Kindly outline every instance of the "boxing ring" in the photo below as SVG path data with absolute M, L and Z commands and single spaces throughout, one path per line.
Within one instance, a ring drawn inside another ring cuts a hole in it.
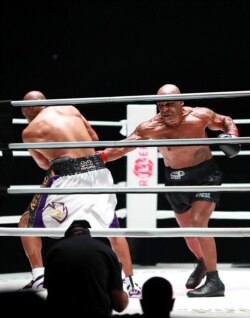
M 62 193 L 66 194 L 77 193 L 126 193 L 126 208 L 117 210 L 118 218 L 127 218 L 127 228 L 100 230 L 91 229 L 92 236 L 100 237 L 106 236 L 147 237 L 175 237 L 202 236 L 225 237 L 250 237 L 250 227 L 234 228 L 156 228 L 157 219 L 175 218 L 172 211 L 157 210 L 157 197 L 158 193 L 183 191 L 187 192 L 202 191 L 219 192 L 250 192 L 250 184 L 246 183 L 238 184 L 223 184 L 219 186 L 196 186 L 168 187 L 158 183 L 158 161 L 162 159 L 155 147 L 159 146 L 190 145 L 250 144 L 250 137 L 240 137 L 233 139 L 210 138 L 130 141 L 125 142 L 117 141 L 42 143 L 8 143 L 7 149 L 12 152 L 14 157 L 29 156 L 27 149 L 43 148 L 92 147 L 96 148 L 115 147 L 138 147 L 127 155 L 127 180 L 115 185 L 111 188 L 66 188 L 62 189 L 40 188 L 40 185 L 5 186 L 2 190 L 8 195 L 44 193 Z M 171 317 L 249 317 L 250 311 L 250 305 L 248 300 L 250 288 L 250 268 L 233 267 L 232 264 L 217 264 L 222 279 L 226 284 L 226 297 L 196 299 L 187 298 L 184 286 L 186 278 L 193 266 L 189 264 L 158 264 L 152 267 L 145 267 L 135 266 L 134 271 L 138 279 L 142 283 L 151 276 L 163 276 L 172 282 L 176 301 Z M 223 92 L 169 95 L 154 95 L 94 98 L 23 101 L 10 101 L 11 107 L 32 106 L 45 106 L 77 104 L 135 102 L 148 102 L 163 100 L 178 100 L 245 97 L 250 95 L 250 91 L 241 91 L 237 92 Z M 127 119 L 119 122 L 105 122 L 89 121 L 91 125 L 116 126 L 121 127 L 121 134 L 126 135 L 133 131 L 138 123 L 150 118 L 156 114 L 156 104 L 127 104 Z M 47 236 L 60 237 L 65 233 L 63 229 L 45 229 L 0 227 L 0 236 Z M 214 211 L 210 219 L 243 219 L 250 220 L 250 211 L 220 211 Z M 27 274 L 7 275 L 0 275 L 0 288 L 21 286 Z M 128 307 L 123 313 L 141 312 L 138 299 L 131 299 Z M 1 216 L 0 224 L 14 224 L 18 222 L 20 216 Z M 250 119 L 235 119 L 235 124 L 250 124 Z M 25 119 L 13 119 L 12 124 L 26 124 Z M 241 151 L 238 155 L 249 155 L 250 151 Z M 214 156 L 224 155 L 219 151 L 212 151 Z M 137 200 L 138 194 L 144 194 L 143 200 Z M 0 154 L 4 157 L 4 148 Z M 110 169 L 112 173 L 112 163 Z M 140 211 L 144 215 L 143 219 Z

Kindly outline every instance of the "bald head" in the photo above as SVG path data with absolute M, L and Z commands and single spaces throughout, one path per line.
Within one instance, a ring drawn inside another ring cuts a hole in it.
M 21 108 L 22 112 L 22 113 L 26 119 L 30 122 L 45 108 L 47 107 L 45 106 L 41 106 L 31 107 L 33 106 L 25 107 L 25 106 Z M 44 94 L 42 92 L 38 91 L 31 91 L 27 93 L 26 93 L 23 99 L 24 100 L 46 100 L 46 98 Z
M 27 93 L 26 93 L 23 99 L 24 100 L 45 100 L 46 98 L 44 94 L 42 92 L 38 91 L 31 91 Z
M 172 94 L 180 94 L 180 91 L 178 87 L 172 84 L 166 84 L 159 88 L 158 92 L 157 90 L 157 95 Z
M 178 100 L 161 100 L 157 102 L 157 105 L 161 116 L 166 125 L 170 126 L 174 126 L 179 125 L 182 119 L 183 111 L 184 101 Z M 166 84 L 159 88 L 157 95 L 169 95 L 176 94 L 176 95 L 180 94 L 180 89 L 176 86 L 172 84 Z

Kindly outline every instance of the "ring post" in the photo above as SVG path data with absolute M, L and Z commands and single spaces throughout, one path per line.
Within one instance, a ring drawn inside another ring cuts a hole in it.
M 156 186 L 158 182 L 158 152 L 156 147 L 138 147 L 133 151 L 128 153 L 127 158 L 127 187 L 142 186 Z M 127 214 L 127 228 L 156 228 L 156 222 L 157 200 L 157 194 L 127 194 L 126 198 Z M 137 125 L 144 121 L 148 120 L 156 115 L 156 105 L 152 104 L 142 105 L 129 104 L 127 107 L 127 131 L 128 135 L 133 132 Z

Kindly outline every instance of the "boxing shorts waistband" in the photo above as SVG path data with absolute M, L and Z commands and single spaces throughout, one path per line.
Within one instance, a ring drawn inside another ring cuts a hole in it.
M 179 169 L 175 169 L 168 167 L 165 166 L 165 175 L 167 179 L 184 179 L 190 176 L 195 177 L 205 173 L 206 172 L 207 173 L 210 171 L 214 171 L 219 169 L 219 167 L 217 163 L 213 157 L 195 166 Z
M 87 172 L 92 171 L 103 169 L 105 168 L 105 165 L 101 158 L 99 154 L 95 154 L 97 155 L 76 158 L 72 158 L 68 157 L 58 158 L 51 161 L 50 172 L 52 174 L 63 176 L 78 174 Z

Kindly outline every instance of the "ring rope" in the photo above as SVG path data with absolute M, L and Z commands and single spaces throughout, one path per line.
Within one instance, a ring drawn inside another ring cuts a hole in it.
M 237 155 L 237 156 L 246 155 L 250 155 L 250 151 L 248 150 L 241 150 Z M 224 152 L 220 151 L 212 151 L 212 155 L 215 156 L 225 156 Z M 162 157 L 161 153 L 158 153 L 158 158 L 159 158 L 163 159 L 163 155 Z
M 236 220 L 250 220 L 250 211 L 214 211 L 210 218 L 211 219 Z M 173 211 L 171 210 L 158 210 L 155 215 L 157 220 L 166 219 L 175 219 L 175 215 Z M 20 215 L 13 215 L 9 216 L 4 216 L 0 217 L 0 224 L 15 224 L 19 223 L 20 217 Z M 128 209 L 125 208 L 116 210 L 116 213 L 117 217 L 122 219 L 127 217 L 127 210 Z
M 29 152 L 27 151 L 13 151 L 13 156 L 16 157 L 29 157 L 31 156 Z M 225 156 L 225 154 L 221 151 L 212 151 L 212 155 L 215 156 Z M 246 155 L 250 155 L 250 151 L 248 150 L 241 150 L 239 154 L 236 156 Z M 158 154 L 158 158 L 161 159 L 163 158 L 161 154 L 159 152 Z M 0 151 L 0 158 L 2 155 L 2 151 Z
M 235 124 L 249 124 L 250 123 L 250 119 L 235 119 L 233 120 Z
M 142 187 L 107 187 L 93 188 L 77 187 L 55 188 L 46 188 L 48 187 L 41 188 L 40 185 L 21 186 L 15 185 L 9 187 L 6 190 L 8 194 L 66 194 L 79 194 L 83 193 L 88 194 L 99 193 L 97 194 L 112 193 L 155 193 L 178 192 L 231 192 L 235 191 L 242 192 L 246 192 L 250 191 L 250 183 L 232 184 L 228 183 L 217 186 L 164 186 L 148 187 L 150 186 Z
M 32 100 L 10 101 L 11 105 L 15 107 L 37 106 L 70 105 L 82 104 L 105 103 L 110 103 L 133 102 L 158 101 L 188 100 L 224 98 L 246 97 L 250 96 L 250 91 L 228 91 L 224 92 L 219 92 L 197 93 L 169 94 L 155 95 L 148 95 L 126 96 L 98 97 L 84 98 L 78 98 L 56 99 L 36 100 Z
M 29 157 L 31 156 L 29 152 L 27 151 L 13 151 L 13 156 L 16 157 Z M 1 157 L 3 156 L 2 151 L 0 151 L 0 157 Z
M 96 230 L 90 229 L 91 235 L 97 237 L 116 237 L 120 236 L 133 237 L 194 237 L 250 237 L 250 228 L 244 227 L 246 228 L 185 228 L 151 229 L 153 228 L 145 229 L 140 229 L 136 228 L 132 229 L 124 229 L 120 228 L 116 229 Z M 44 237 L 46 236 L 61 237 L 64 235 L 65 229 L 51 228 L 12 228 L 0 227 L 0 236 L 37 236 Z
M 110 121 L 87 121 L 93 126 L 123 126 L 127 124 L 127 120 L 121 120 L 120 122 Z M 13 124 L 28 124 L 28 121 L 25 119 L 18 118 L 14 118 L 12 121 Z
M 127 120 L 125 119 L 119 122 L 109 121 L 89 121 L 90 125 L 97 126 L 122 126 L 127 125 Z M 22 118 L 14 118 L 12 121 L 13 124 L 28 124 L 28 122 L 26 119 Z M 248 124 L 250 123 L 250 119 L 234 119 L 235 124 Z
M 18 149 L 52 149 L 65 148 L 92 148 L 113 147 L 111 148 L 120 147 L 156 147 L 160 146 L 187 145 L 210 145 L 233 144 L 250 144 L 250 137 L 238 137 L 236 138 L 201 138 L 179 139 L 167 139 L 145 140 L 116 141 L 102 141 L 80 142 L 54 142 L 20 143 L 10 143 L 8 148 L 13 150 Z
M 214 211 L 210 217 L 210 219 L 214 219 L 233 220 L 250 220 L 250 211 Z M 157 210 L 155 214 L 157 220 L 166 219 L 175 219 L 175 215 L 173 211 L 171 210 Z M 118 218 L 126 218 L 127 216 L 127 210 L 128 209 L 125 208 L 116 210 L 116 214 Z M 17 218 L 12 220 L 19 220 L 20 216 L 19 216 Z M 0 225 L 1 223 L 1 217 L 0 219 Z M 2 224 L 6 224 L 6 221 L 5 223 Z

